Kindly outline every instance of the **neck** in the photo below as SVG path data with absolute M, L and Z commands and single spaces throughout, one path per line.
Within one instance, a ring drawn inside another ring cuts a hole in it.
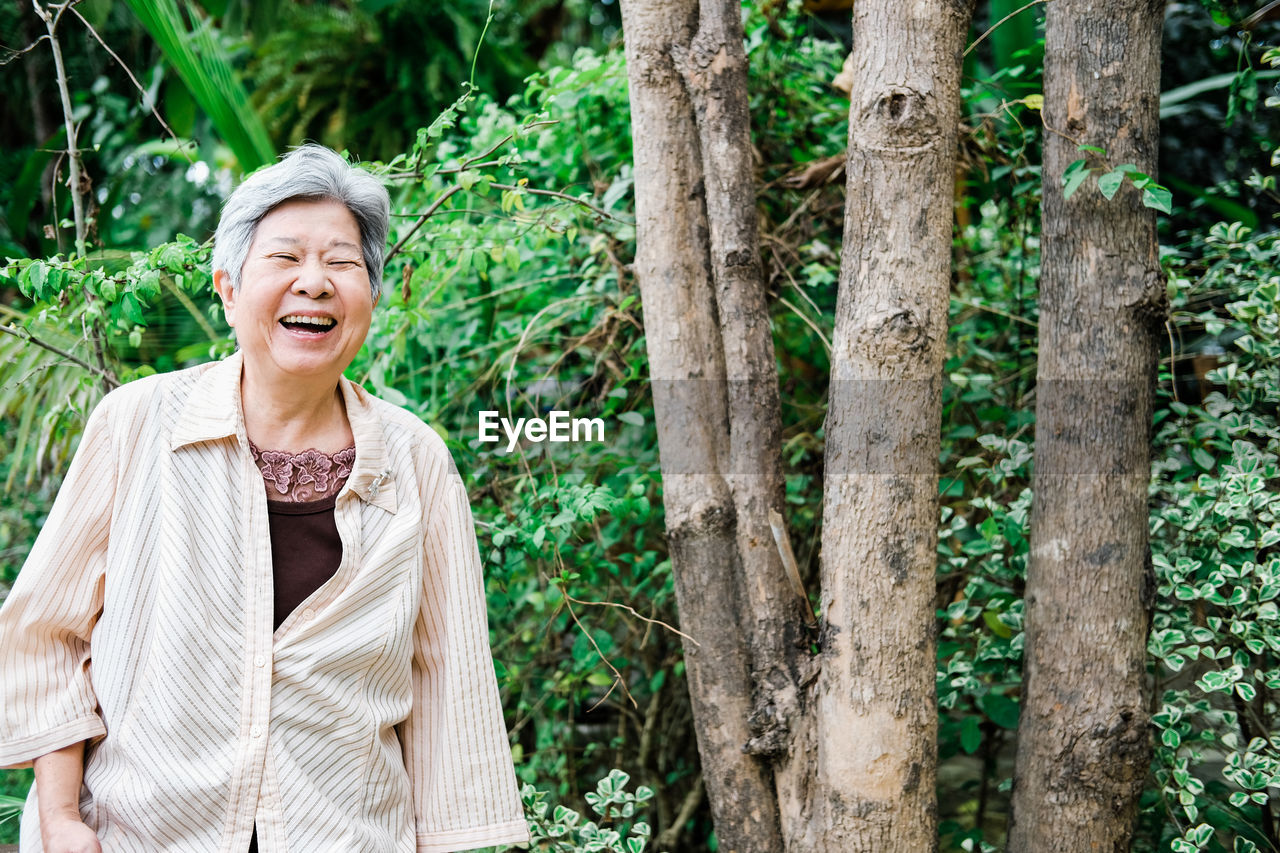
M 337 384 L 316 384 L 290 380 L 271 382 L 258 375 L 246 361 L 241 380 L 241 397 L 245 426 L 249 440 L 261 449 L 298 452 L 313 448 L 325 453 L 332 453 L 350 446 L 353 440 L 340 389 Z

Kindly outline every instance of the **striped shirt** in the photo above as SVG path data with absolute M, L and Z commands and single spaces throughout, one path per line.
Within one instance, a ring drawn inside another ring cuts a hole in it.
M 239 388 L 242 360 L 238 354 L 219 363 L 141 379 L 107 394 L 88 420 L 82 442 L 46 522 L 0 613 L 0 766 L 25 766 L 36 756 L 88 739 L 80 813 L 108 851 L 213 851 L 245 853 L 256 822 L 259 843 L 266 851 L 457 851 L 527 839 L 491 657 L 479 555 L 467 495 L 442 439 L 418 419 L 342 378 L 341 389 L 357 450 L 354 468 L 335 505 L 343 556 L 337 572 L 273 630 L 272 576 L 266 495 L 245 434 Z M 23 814 L 22 851 L 40 850 L 35 786 Z

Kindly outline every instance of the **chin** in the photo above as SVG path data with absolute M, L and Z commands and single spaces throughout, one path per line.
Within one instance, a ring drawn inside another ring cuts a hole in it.
M 312 361 L 295 360 L 297 361 L 282 360 L 277 362 L 278 368 L 283 372 L 292 376 L 314 378 L 332 376 L 336 382 L 337 376 L 341 375 L 350 364 L 352 359 L 344 360 Z
M 354 358 L 326 357 L 317 354 L 309 357 L 286 353 L 272 352 L 254 352 L 245 350 L 245 366 L 255 365 L 258 370 L 267 374 L 281 374 L 299 379 L 314 379 L 331 376 L 335 382 Z

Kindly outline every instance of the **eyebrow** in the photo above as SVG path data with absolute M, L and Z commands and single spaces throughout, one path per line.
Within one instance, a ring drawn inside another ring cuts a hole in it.
M 359 245 L 346 241 L 336 241 L 329 244 L 326 250 L 341 249 L 350 251 L 361 252 L 362 250 Z M 268 244 L 283 244 L 289 246 L 296 246 L 300 245 L 302 241 L 294 237 L 282 236 L 269 238 Z

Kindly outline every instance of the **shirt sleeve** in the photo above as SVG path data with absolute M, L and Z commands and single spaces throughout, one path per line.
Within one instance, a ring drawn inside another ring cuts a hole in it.
M 413 706 L 400 731 L 415 813 L 418 853 L 444 853 L 528 840 L 491 654 L 481 563 L 466 491 L 458 475 L 450 473 L 424 519 L 424 579 L 421 604 L 414 630 L 412 668 Z
M 106 735 L 91 678 L 91 633 L 102 609 L 108 535 L 115 492 L 116 473 L 105 405 L 100 404 L 89 418 L 81 442 L 48 517 L 0 611 L 0 767 L 28 767 L 35 758 L 77 742 Z

